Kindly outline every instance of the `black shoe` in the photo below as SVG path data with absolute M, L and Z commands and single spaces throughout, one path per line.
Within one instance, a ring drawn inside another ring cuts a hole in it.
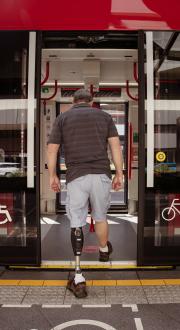
M 110 255 L 113 251 L 112 244 L 108 241 L 107 240 L 108 252 L 101 252 L 103 251 L 99 250 L 99 261 L 102 262 L 107 262 L 109 261 L 109 257 Z
M 76 285 L 74 279 L 70 279 L 67 284 L 67 290 L 68 288 L 71 292 L 72 291 L 76 298 L 83 298 L 87 297 L 86 284 L 86 282 L 82 282 L 77 284 Z

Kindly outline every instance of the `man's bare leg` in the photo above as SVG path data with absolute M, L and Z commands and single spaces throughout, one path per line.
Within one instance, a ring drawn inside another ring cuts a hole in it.
M 109 230 L 107 221 L 103 220 L 101 222 L 99 221 L 95 223 L 95 230 L 97 238 L 99 242 L 99 246 L 102 248 L 106 247 L 108 239 Z
M 99 261 L 104 262 L 105 262 L 109 261 L 109 257 L 113 250 L 111 243 L 108 240 L 109 229 L 107 221 L 103 221 L 103 219 L 101 222 L 99 221 L 95 223 L 95 229 L 96 235 L 98 239 L 99 243 Z

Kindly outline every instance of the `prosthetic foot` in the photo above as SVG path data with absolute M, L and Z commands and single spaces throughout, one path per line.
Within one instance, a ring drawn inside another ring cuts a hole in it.
M 84 239 L 83 234 L 82 227 L 77 227 L 79 228 L 72 228 L 71 231 L 71 241 L 73 250 L 75 257 L 75 276 L 74 278 L 69 280 L 67 286 L 68 289 L 74 293 L 75 297 L 80 298 L 85 298 L 87 295 L 86 287 L 86 283 L 85 279 L 82 274 L 82 272 L 80 266 L 80 258 L 82 251 Z

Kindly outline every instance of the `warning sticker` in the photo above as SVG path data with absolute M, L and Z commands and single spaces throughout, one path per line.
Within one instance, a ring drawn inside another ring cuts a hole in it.
M 166 154 L 164 152 L 160 151 L 161 152 L 157 152 L 156 156 L 156 160 L 160 162 L 164 162 L 166 158 Z

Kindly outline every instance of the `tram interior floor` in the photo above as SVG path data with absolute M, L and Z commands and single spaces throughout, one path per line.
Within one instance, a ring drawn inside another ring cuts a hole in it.
M 55 261 L 70 261 L 74 260 L 74 256 L 72 250 L 70 238 L 70 230 L 69 221 L 66 215 L 41 215 L 41 236 L 42 260 Z M 113 252 L 111 257 L 111 261 L 136 261 L 137 221 L 137 217 L 132 215 L 122 214 L 124 215 L 118 215 L 108 214 L 109 230 L 109 239 L 112 243 L 113 247 Z M 95 233 L 91 232 L 89 223 L 84 228 L 84 243 L 83 252 L 81 258 L 82 261 L 98 261 L 99 249 Z M 90 216 L 86 221 L 90 222 Z

